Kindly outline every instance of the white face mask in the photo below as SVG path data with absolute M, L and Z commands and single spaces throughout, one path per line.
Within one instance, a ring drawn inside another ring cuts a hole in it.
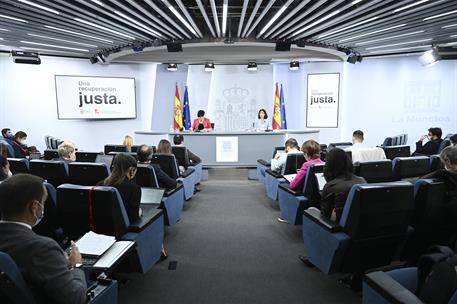
M 35 215 L 34 215 L 36 219 L 36 221 L 34 225 L 32 226 L 35 226 L 39 224 L 43 218 L 44 216 L 44 205 L 40 203 L 39 204 L 41 208 L 41 211 L 39 216 Z

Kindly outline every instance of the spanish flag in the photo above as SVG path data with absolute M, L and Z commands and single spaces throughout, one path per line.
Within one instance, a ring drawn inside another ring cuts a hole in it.
M 280 99 L 278 87 L 278 83 L 276 83 L 276 89 L 274 101 L 274 108 L 273 115 L 272 128 L 273 130 L 277 129 L 281 129 L 282 120 L 281 117 L 281 112 Z
M 176 82 L 175 96 L 174 99 L 174 128 L 175 130 L 179 129 L 179 130 L 183 128 L 183 120 L 181 106 L 180 100 L 178 86 Z

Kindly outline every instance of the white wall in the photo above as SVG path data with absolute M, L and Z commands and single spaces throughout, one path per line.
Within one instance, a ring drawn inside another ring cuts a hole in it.
M 143 130 L 162 131 L 168 130 L 172 116 L 172 105 L 176 75 L 165 70 L 158 73 L 156 64 L 112 64 L 107 66 L 91 65 L 87 60 L 65 59 L 42 56 L 42 64 L 38 66 L 14 64 L 8 56 L 0 55 L 0 128 L 9 127 L 15 131 L 23 130 L 29 134 L 28 142 L 43 150 L 45 134 L 74 141 L 80 149 L 101 151 L 105 143 L 120 143 L 124 135 Z M 385 137 L 408 132 L 410 145 L 431 126 L 441 126 L 445 134 L 457 131 L 457 61 L 443 61 L 429 68 L 422 67 L 414 56 L 384 59 L 366 59 L 361 63 L 353 65 L 345 63 L 302 63 L 299 72 L 289 72 L 286 65 L 275 65 L 273 72 L 273 82 L 278 81 L 284 83 L 288 124 L 289 128 L 298 129 L 305 126 L 306 75 L 310 73 L 341 72 L 340 113 L 339 128 L 320 129 L 319 141 L 323 143 L 350 140 L 353 130 L 360 129 L 366 133 L 366 144 L 379 145 Z M 62 121 L 57 119 L 54 74 L 136 77 L 137 101 L 137 119 L 100 121 Z M 188 81 L 192 116 L 208 102 L 209 92 L 203 88 L 209 88 L 211 76 L 196 72 L 197 67 L 191 66 L 183 71 L 182 79 L 179 83 L 182 95 L 182 86 Z M 273 101 L 273 92 L 268 100 Z
M 37 66 L 32 65 L 14 64 L 10 57 L 2 55 L 0 59 L 0 127 L 8 127 L 14 131 L 23 130 L 28 134 L 27 144 L 37 146 L 39 150 L 44 151 L 44 136 L 49 135 L 73 141 L 80 150 L 93 151 L 102 151 L 105 143 L 121 143 L 124 135 L 129 134 L 133 135 L 134 131 L 150 129 L 152 113 L 156 74 L 156 64 L 112 64 L 104 66 L 99 64 L 91 65 L 88 60 L 55 58 L 41 56 L 42 64 Z M 69 75 L 131 77 L 135 77 L 136 85 L 137 118 L 124 120 L 99 120 L 95 121 L 77 120 L 58 120 L 57 115 L 54 74 Z
M 422 67 L 416 57 L 401 57 L 397 58 L 364 60 L 361 64 L 345 64 L 345 79 L 343 92 L 342 135 L 343 140 L 351 139 L 353 130 L 360 129 L 364 131 L 366 143 L 370 145 L 380 145 L 385 137 L 406 133 L 409 135 L 408 144 L 412 145 L 412 151 L 416 150 L 414 144 L 421 135 L 427 133 L 428 128 L 437 126 L 442 128 L 444 134 L 457 132 L 457 61 L 442 61 L 431 67 Z

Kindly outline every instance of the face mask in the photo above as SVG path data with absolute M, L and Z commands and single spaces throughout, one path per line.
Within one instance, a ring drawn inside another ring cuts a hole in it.
M 39 203 L 39 204 L 41 207 L 41 212 L 39 216 L 34 215 L 36 219 L 36 221 L 34 225 L 32 226 L 35 226 L 39 224 L 43 218 L 44 216 L 44 208 L 43 204 Z

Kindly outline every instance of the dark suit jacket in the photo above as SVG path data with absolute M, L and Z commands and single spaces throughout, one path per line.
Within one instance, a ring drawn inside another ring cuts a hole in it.
M 50 238 L 39 236 L 30 229 L 24 226 L 13 223 L 0 223 L 0 250 L 10 255 L 16 263 L 21 271 L 25 280 L 31 289 L 38 303 L 86 303 L 86 284 L 84 272 L 80 269 L 75 269 L 69 270 L 64 256 L 64 252 L 56 242 Z
M 416 151 L 412 154 L 415 155 L 430 155 L 437 154 L 442 141 L 444 141 L 441 139 L 436 139 L 438 140 L 434 140 L 428 141 L 424 146 L 422 142 L 423 141 L 420 141 L 416 142 Z
M 126 211 L 130 222 L 134 222 L 140 218 L 139 213 L 140 204 L 141 200 L 141 187 L 135 183 L 134 183 L 126 178 L 125 177 L 121 184 L 114 186 L 118 191 L 121 197 Z M 97 184 L 99 186 L 105 186 L 104 182 L 102 181 Z
M 457 172 L 450 171 L 445 169 L 441 169 L 430 173 L 420 178 L 423 178 L 421 179 L 428 178 L 435 178 L 444 181 L 446 185 L 448 190 L 457 190 Z
M 350 190 L 354 184 L 362 184 L 366 183 L 364 178 L 353 175 L 348 179 L 343 177 L 339 177 L 332 180 L 326 183 L 324 187 L 322 192 L 321 209 L 321 213 L 324 218 L 330 219 L 333 209 L 335 209 L 336 215 L 336 221 L 339 222 L 343 208 Z
M 164 188 L 168 190 L 170 190 L 176 188 L 177 184 L 176 180 L 167 175 L 160 167 L 158 164 L 150 164 L 154 169 L 159 185 L 160 188 Z

